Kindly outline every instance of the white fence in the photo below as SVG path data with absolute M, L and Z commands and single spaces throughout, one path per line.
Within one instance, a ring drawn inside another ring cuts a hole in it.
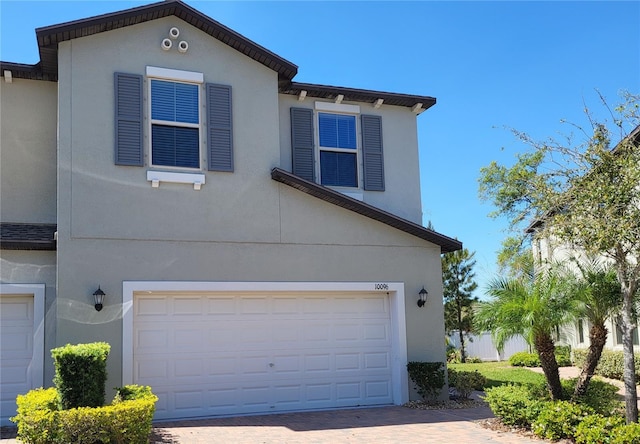
M 490 333 L 486 332 L 478 335 L 465 336 L 465 349 L 467 357 L 476 357 L 486 361 L 497 361 L 508 360 L 514 353 L 524 351 L 529 351 L 529 347 L 523 337 L 519 336 L 513 338 L 506 342 L 502 353 L 499 353 L 491 337 Z M 448 338 L 451 344 L 459 349 L 460 347 L 458 332 L 453 332 Z

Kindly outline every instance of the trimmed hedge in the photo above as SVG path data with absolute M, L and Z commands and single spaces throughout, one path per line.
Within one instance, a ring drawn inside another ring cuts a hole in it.
M 444 362 L 422 362 L 412 361 L 407 364 L 408 375 L 415 385 L 418 392 L 423 399 L 429 398 L 434 399 L 438 396 L 442 388 L 445 384 L 445 366 Z
M 619 351 L 603 350 L 599 363 L 595 370 L 595 374 L 612 379 L 623 380 L 624 364 L 623 352 Z M 573 361 L 575 366 L 581 368 L 584 364 L 588 351 L 587 349 L 573 349 Z M 640 355 L 636 354 L 634 358 L 636 378 L 640 378 Z
M 531 427 L 533 433 L 540 437 L 552 440 L 558 440 L 562 438 L 573 438 L 576 434 L 576 428 L 585 418 L 594 413 L 593 409 L 587 406 L 572 403 L 568 401 L 556 401 L 552 402 L 547 402 L 533 421 Z
M 523 367 L 540 367 L 540 361 L 537 353 L 517 352 L 512 355 L 509 359 L 509 365 Z M 572 366 L 571 355 L 571 351 L 570 346 L 555 346 L 555 355 L 557 363 L 561 367 Z
M 512 355 L 509 359 L 510 366 L 527 367 L 540 367 L 540 361 L 538 355 L 534 353 L 522 352 L 517 352 Z
M 475 390 L 482 390 L 487 383 L 487 378 L 478 372 L 477 370 L 473 371 L 457 371 L 453 369 L 448 369 L 449 385 L 450 387 L 454 387 L 456 391 L 461 399 L 468 399 L 471 393 Z
M 55 369 L 54 383 L 57 389 L 58 401 L 61 410 L 79 407 L 98 407 L 105 404 L 105 385 L 107 377 L 106 362 L 110 349 L 110 345 L 104 342 L 95 342 L 95 343 L 71 345 L 71 344 L 50 350 L 54 361 Z
M 118 390 L 116 397 L 111 405 L 100 407 L 82 407 L 64 410 L 58 410 L 58 391 L 54 388 L 33 390 L 17 397 L 17 415 L 10 419 L 18 425 L 17 437 L 23 442 L 29 444 L 64 444 L 71 443 L 84 444 L 107 443 L 122 444 L 127 443 L 138 444 L 147 443 L 151 429 L 157 398 L 151 391 L 150 387 L 126 386 Z
M 504 424 L 529 428 L 544 406 L 546 402 L 532 397 L 528 387 L 521 385 L 504 385 L 496 387 L 487 388 L 485 399 L 495 416 L 499 418 Z

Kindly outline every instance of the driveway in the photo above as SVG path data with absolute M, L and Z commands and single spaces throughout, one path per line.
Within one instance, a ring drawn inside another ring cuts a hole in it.
M 209 419 L 155 424 L 151 443 L 231 443 L 235 444 L 248 443 L 391 443 L 437 443 L 474 444 L 491 443 L 532 444 L 534 440 L 514 434 L 485 429 L 472 421 L 494 417 L 488 407 L 442 410 L 419 410 L 396 406 L 387 406 L 374 408 L 352 409 Z
M 432 443 L 478 444 L 491 443 L 516 444 L 534 444 L 534 440 L 514 434 L 484 429 L 472 421 L 494 417 L 488 407 L 479 407 L 467 409 L 433 410 L 419 410 L 398 406 L 324 411 L 208 419 L 160 423 L 154 424 L 150 443 L 211 444 L 222 443 L 227 444 L 306 443 L 347 443 L 352 444 L 387 443 L 391 444 Z M 2 444 L 18 444 L 14 433 L 6 435 L 6 428 Z

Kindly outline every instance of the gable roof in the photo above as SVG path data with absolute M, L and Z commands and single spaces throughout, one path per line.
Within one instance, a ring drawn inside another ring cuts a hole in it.
M 0 223 L 0 249 L 5 250 L 56 250 L 56 246 L 55 233 L 57 229 L 57 224 L 19 223 Z
M 169 16 L 175 16 L 258 62 L 277 72 L 280 83 L 289 81 L 297 74 L 297 66 L 191 7 L 179 0 L 167 0 L 160 2 L 120 11 L 36 29 L 36 34 L 40 56 L 42 72 L 47 75 L 57 77 L 58 59 L 58 44 L 61 42 L 117 29 Z
M 138 24 L 169 16 L 175 16 L 217 39 L 227 45 L 278 73 L 279 92 L 283 94 L 298 95 L 304 90 L 309 97 L 333 99 L 340 95 L 347 101 L 374 103 L 380 99 L 387 105 L 410 107 L 418 114 L 434 105 L 436 101 L 434 97 L 305 83 L 291 82 L 299 69 L 296 65 L 261 46 L 179 0 L 166 0 L 160 2 L 106 14 L 44 27 L 36 29 L 36 34 L 40 57 L 40 62 L 34 65 L 0 61 L 0 76 L 4 76 L 7 69 L 16 78 L 51 81 L 58 81 L 58 44 L 62 42 Z
M 437 245 L 441 247 L 441 253 L 447 253 L 462 249 L 462 242 L 446 236 L 373 206 L 357 200 L 329 188 L 304 179 L 280 168 L 273 168 L 271 175 L 272 179 L 297 189 L 312 196 L 367 217 Z

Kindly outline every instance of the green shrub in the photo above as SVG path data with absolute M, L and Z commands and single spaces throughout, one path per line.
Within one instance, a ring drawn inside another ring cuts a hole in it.
M 17 399 L 18 407 L 17 416 L 11 419 L 18 424 L 18 438 L 23 442 L 29 444 L 66 444 L 71 443 L 82 444 L 109 443 L 122 444 L 127 443 L 138 444 L 147 443 L 151 428 L 157 398 L 148 387 L 126 386 L 119 390 L 113 405 L 93 408 L 87 407 L 59 410 L 57 402 L 58 395 L 55 388 L 33 390 Z
M 487 401 L 494 415 L 500 419 L 504 424 L 525 427 L 529 428 L 547 402 L 534 398 L 527 387 L 520 385 L 503 385 L 486 389 L 485 401 Z
M 17 423 L 17 436 L 26 443 L 39 444 L 46 444 L 52 442 L 56 442 L 57 418 L 54 412 L 57 410 L 58 396 L 55 388 L 49 388 L 47 389 L 40 388 L 30 391 L 24 395 L 18 395 L 16 400 L 17 404 L 17 415 L 10 420 Z
M 612 379 L 623 380 L 624 365 L 623 352 L 619 351 L 603 350 L 598 366 L 596 367 L 595 374 Z M 586 359 L 588 351 L 587 349 L 575 349 L 573 352 L 573 360 L 576 367 L 582 368 Z M 634 358 L 636 377 L 640 377 L 640 355 L 636 354 Z
M 509 363 L 513 366 L 524 367 L 540 367 L 540 361 L 538 355 L 533 353 L 523 352 L 517 352 L 512 355 L 509 359 Z
M 461 363 L 461 351 L 457 349 L 454 347 L 448 347 L 447 350 L 447 363 Z
M 563 367 L 572 366 L 571 355 L 571 347 L 567 345 L 565 346 L 555 346 L 555 355 L 558 366 Z
M 557 440 L 563 438 L 571 438 L 575 436 L 577 425 L 588 416 L 594 413 L 590 407 L 573 403 L 566 401 L 555 401 L 553 402 L 548 402 L 540 411 L 536 419 L 532 422 L 531 427 L 533 433 L 540 437 L 553 440 Z
M 468 399 L 473 390 L 482 390 L 487 382 L 487 378 L 482 375 L 476 370 L 472 372 L 468 371 L 457 371 L 453 369 L 448 369 L 449 381 L 449 386 L 454 387 L 459 395 L 461 399 Z
M 611 444 L 614 434 L 614 429 L 624 426 L 625 422 L 622 417 L 608 417 L 597 414 L 586 416 L 576 427 L 575 436 L 576 444 Z
M 624 425 L 613 430 L 611 440 L 611 444 L 640 444 L 640 423 L 629 423 L 631 424 Z
M 63 347 L 56 348 L 51 351 L 55 367 L 54 383 L 57 389 L 59 405 L 61 409 L 68 409 L 78 407 L 98 407 L 105 404 L 105 384 L 107 377 L 106 362 L 110 349 L 110 345 L 104 342 L 73 345 L 68 344 Z
M 437 397 L 445 383 L 444 362 L 420 362 L 412 361 L 407 364 L 407 368 L 410 378 L 414 383 L 417 389 L 417 391 L 423 399 L 429 398 L 434 399 Z
M 482 359 L 478 357 L 469 357 L 466 359 L 466 363 L 482 363 Z
M 617 408 L 621 406 L 621 401 L 618 400 L 617 392 L 618 388 L 611 384 L 598 379 L 591 379 L 587 391 L 583 397 L 572 400 L 576 403 L 586 405 L 590 407 L 597 413 L 607 416 L 611 415 Z M 572 379 L 562 380 L 563 393 L 563 397 L 567 399 L 572 398 L 578 378 L 570 378 Z

